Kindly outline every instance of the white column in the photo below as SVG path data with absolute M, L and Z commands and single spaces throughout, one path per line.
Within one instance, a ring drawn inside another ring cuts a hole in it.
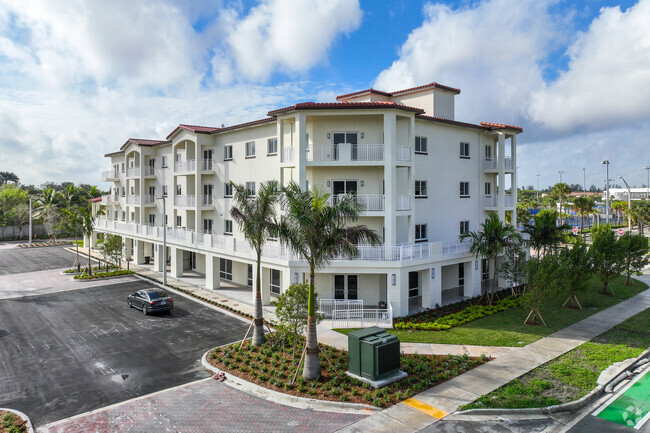
M 162 272 L 163 270 L 163 248 L 161 244 L 154 244 L 154 263 L 155 271 L 158 272 Z
M 387 275 L 387 289 L 388 299 L 390 302 L 393 309 L 393 314 L 395 317 L 408 315 L 409 311 L 408 294 L 408 271 L 399 269 L 401 270 L 391 270 Z M 394 278 L 395 284 L 392 283 Z
M 471 261 L 465 263 L 464 284 L 464 297 L 475 297 L 481 295 L 481 261 L 478 259 L 474 259 Z
M 516 135 L 513 134 L 511 137 L 511 155 L 513 171 L 512 180 L 512 187 L 511 187 L 513 202 L 514 207 L 512 211 L 512 225 L 516 228 L 518 228 L 517 219 L 517 203 L 518 201 L 517 196 L 518 174 L 517 166 L 516 149 Z
M 500 221 L 505 221 L 505 138 L 504 133 L 500 132 L 498 134 L 498 166 L 498 216 Z
M 268 268 L 262 267 L 261 272 L 261 289 L 262 305 L 270 305 L 270 299 L 271 295 L 270 290 L 270 269 Z M 253 287 L 254 288 L 256 287 L 255 274 L 256 274 L 255 269 L 255 265 L 253 271 L 254 276 Z M 253 301 L 255 294 L 255 289 L 253 289 Z M 281 277 L 282 279 L 282 272 Z
M 139 265 L 143 264 L 144 262 L 144 242 L 141 240 L 134 240 L 134 249 L 133 253 L 134 257 L 134 264 Z
M 440 307 L 442 303 L 441 298 L 442 283 L 441 285 L 442 280 L 441 265 L 434 265 L 431 267 L 421 272 L 422 296 L 422 307 L 427 308 L 435 308 L 437 303 Z
M 206 289 L 213 290 L 220 288 L 220 279 L 219 258 L 206 254 L 205 262 L 206 266 Z
M 122 240 L 123 240 L 124 248 L 125 259 L 132 258 L 133 256 L 133 243 L 131 238 L 123 237 Z
M 294 157 L 296 158 L 296 168 L 298 172 L 298 177 L 297 182 L 303 191 L 306 187 L 306 153 L 308 145 L 306 138 L 306 117 L 304 113 L 298 113 L 295 117 L 295 134 L 298 136 L 293 139 L 297 146 L 294 153 Z
M 394 112 L 384 113 L 384 145 L 385 149 L 384 154 L 385 159 L 384 164 L 384 183 L 385 201 L 384 222 L 385 232 L 384 245 L 396 245 L 396 212 L 397 176 L 395 162 L 397 149 L 396 116 Z
M 171 277 L 178 278 L 183 276 L 183 250 L 175 247 L 171 247 Z

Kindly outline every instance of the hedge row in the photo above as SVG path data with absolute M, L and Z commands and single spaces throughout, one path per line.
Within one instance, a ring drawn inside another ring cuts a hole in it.
M 456 313 L 439 318 L 432 322 L 421 322 L 419 323 L 407 321 L 398 322 L 394 325 L 394 329 L 425 330 L 442 331 L 457 326 L 500 312 L 509 310 L 521 305 L 521 298 L 507 297 L 491 305 L 486 306 L 478 305 L 472 305 Z
M 115 270 L 117 271 L 101 272 L 95 272 L 91 275 L 87 274 L 88 273 L 74 275 L 73 279 L 81 279 L 85 280 L 94 279 L 104 278 L 116 276 L 127 275 L 135 273 L 129 270 Z

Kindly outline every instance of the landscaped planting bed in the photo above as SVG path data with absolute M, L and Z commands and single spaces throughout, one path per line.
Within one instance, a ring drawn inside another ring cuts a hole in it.
M 597 386 L 597 380 L 601 372 L 613 363 L 636 357 L 650 346 L 650 308 L 625 321 L 608 331 L 553 360 L 537 368 L 517 379 L 465 406 L 461 409 L 490 408 L 521 408 L 542 407 L 569 402 L 581 398 Z
M 247 340 L 240 350 L 240 343 L 220 347 L 211 351 L 207 357 L 208 362 L 219 369 L 272 390 L 307 398 L 373 405 L 379 407 L 388 407 L 467 371 L 488 361 L 486 357 L 474 358 L 467 356 L 452 356 L 401 355 L 400 369 L 408 373 L 408 377 L 400 381 L 376 390 L 361 381 L 351 378 L 345 374 L 348 367 L 348 352 L 320 344 L 321 377 L 316 381 L 304 381 L 299 373 L 294 384 L 291 384 L 300 358 L 303 339 L 296 344 L 298 348 L 294 354 L 290 345 L 283 347 L 280 338 L 275 334 L 271 334 L 265 344 L 259 347 L 252 346 Z
M 27 431 L 26 425 L 26 421 L 12 412 L 2 411 L 0 409 L 0 433 L 23 433 Z
M 129 270 L 115 270 L 117 271 L 101 272 L 95 272 L 91 275 L 87 273 L 80 274 L 74 275 L 74 279 L 80 279 L 84 280 L 105 278 L 125 275 L 134 274 L 134 272 Z

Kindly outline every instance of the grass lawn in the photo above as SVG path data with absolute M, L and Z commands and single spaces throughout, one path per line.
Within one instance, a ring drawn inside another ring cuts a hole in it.
M 633 286 L 624 286 L 624 277 L 619 277 L 610 283 L 610 287 L 615 291 L 616 296 L 602 295 L 596 292 L 603 286 L 597 278 L 592 278 L 592 289 L 588 292 L 577 295 L 584 310 L 575 310 L 561 307 L 568 295 L 563 295 L 549 301 L 540 311 L 548 326 L 542 326 L 524 325 L 524 321 L 529 312 L 525 307 L 519 307 L 474 321 L 457 327 L 442 331 L 400 330 L 392 329 L 387 332 L 397 336 L 401 342 L 411 342 L 515 347 L 526 345 L 566 327 L 604 309 L 614 305 L 647 289 L 648 285 L 635 279 Z M 354 329 L 336 329 L 342 333 L 347 334 Z
M 463 409 L 486 408 L 517 408 L 540 407 L 568 402 L 582 397 L 597 386 L 597 379 L 602 371 L 613 363 L 637 356 L 650 346 L 650 309 L 647 309 L 606 332 L 559 357 L 535 369 L 521 377 L 461 408 Z

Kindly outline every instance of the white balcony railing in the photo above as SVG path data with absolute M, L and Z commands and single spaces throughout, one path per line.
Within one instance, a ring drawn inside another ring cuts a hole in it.
M 411 160 L 411 151 L 410 146 L 399 146 L 397 149 L 397 161 L 406 162 L 412 161 Z
M 114 170 L 108 170 L 102 172 L 102 181 L 114 181 L 119 179 L 119 172 Z
M 110 204 L 115 203 L 119 201 L 119 197 L 116 197 L 112 195 L 103 195 L 102 198 L 102 203 L 105 204 Z
M 483 198 L 483 207 L 498 207 L 498 195 L 484 195 Z M 505 200 L 504 198 L 505 207 L 514 207 L 514 197 L 510 194 L 505 194 Z
M 151 194 L 148 194 L 143 197 L 145 197 L 144 202 L 146 205 L 150 205 L 155 204 L 155 200 L 156 200 L 155 196 Z
M 292 147 L 283 147 L 281 150 L 281 162 L 293 162 L 294 160 L 294 148 Z
M 136 167 L 128 167 L 126 171 L 127 178 L 128 177 L 139 177 L 141 172 L 139 166 L 134 166 Z
M 312 145 L 307 148 L 307 161 L 384 161 L 384 144 L 351 144 L 343 143 L 335 145 Z
M 393 310 L 389 301 L 386 309 L 367 309 L 355 310 L 351 309 L 341 310 L 332 310 L 331 325 L 332 329 L 343 328 L 362 328 L 371 326 L 375 326 L 385 328 L 393 328 Z
M 139 205 L 141 201 L 140 200 L 140 196 L 138 195 L 130 195 L 126 197 L 126 203 L 129 204 Z
M 453 254 L 462 254 L 468 252 L 470 247 L 470 241 L 461 242 L 455 241 L 457 242 L 443 242 L 442 248 L 442 252 L 443 256 Z
M 353 195 L 355 202 L 359 204 L 361 208 L 365 211 L 384 211 L 385 200 L 384 195 L 378 194 L 372 195 Z M 334 205 L 346 196 L 346 194 L 332 195 L 328 200 L 328 205 Z
M 150 177 L 151 176 L 155 176 L 155 166 L 150 166 L 148 165 L 144 167 L 144 176 Z
M 204 206 L 208 206 L 212 205 L 214 200 L 213 195 L 204 194 L 203 196 L 202 194 L 202 205 Z
M 316 146 L 309 146 L 307 150 L 307 161 L 338 161 L 338 146 L 330 145 L 318 145 Z
M 174 204 L 175 206 L 186 207 L 192 207 L 196 206 L 196 196 L 194 195 L 177 195 L 175 196 L 174 197 Z
M 215 165 L 213 160 L 211 159 L 203 159 L 202 162 L 202 171 L 214 171 L 214 167 Z
M 499 164 L 500 160 L 494 157 L 485 158 L 483 164 L 484 169 L 489 169 L 494 170 L 499 168 Z M 513 166 L 511 157 L 505 157 L 503 163 L 504 161 L 504 169 L 508 170 L 512 170 Z
M 406 211 L 411 210 L 411 196 L 409 195 L 398 194 L 396 198 L 396 210 L 401 211 Z
M 350 159 L 354 161 L 384 161 L 384 144 L 356 144 L 351 146 L 351 152 Z
M 192 159 L 193 160 L 180 161 L 176 161 L 174 165 L 174 172 L 177 173 L 190 173 L 195 171 L 196 169 L 196 160 Z
M 505 207 L 513 207 L 514 205 L 514 200 L 512 195 L 510 194 L 505 194 Z

